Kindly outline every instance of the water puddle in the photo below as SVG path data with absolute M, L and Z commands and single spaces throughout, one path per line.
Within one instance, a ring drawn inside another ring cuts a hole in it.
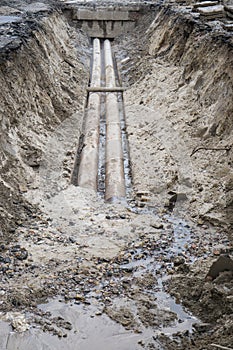
M 163 284 L 170 278 L 167 272 L 173 268 L 175 259 L 179 265 L 179 261 L 194 262 L 196 258 L 190 254 L 187 254 L 187 247 L 192 243 L 191 230 L 189 226 L 184 220 L 175 218 L 170 216 L 166 217 L 167 222 L 171 224 L 173 235 L 161 238 L 158 243 L 152 251 L 146 248 L 139 248 L 135 250 L 130 262 L 122 264 L 121 268 L 126 271 L 132 271 L 132 278 L 139 278 L 149 273 L 154 276 L 157 276 L 157 286 L 148 290 L 144 289 L 144 293 L 153 296 L 159 310 L 168 310 L 176 315 L 176 319 L 171 326 L 161 326 L 159 330 L 169 336 L 179 332 L 187 331 L 192 333 L 193 324 L 197 323 L 200 321 L 186 310 L 183 306 L 167 293 L 164 290 Z
M 147 327 L 147 331 L 156 334 L 164 333 L 169 337 L 179 332 L 185 332 L 192 333 L 192 325 L 200 321 L 190 313 L 177 301 L 167 293 L 164 288 L 164 283 L 170 278 L 169 274 L 169 270 L 173 269 L 175 265 L 184 262 L 192 262 L 196 259 L 188 253 L 186 247 L 192 243 L 191 230 L 188 224 L 183 220 L 169 216 L 165 218 L 170 225 L 172 234 L 163 231 L 161 238 L 154 242 L 154 246 L 145 246 L 131 249 L 125 253 L 126 258 L 121 261 L 118 266 L 115 266 L 115 274 L 112 265 L 109 266 L 109 271 L 113 271 L 112 275 L 110 280 L 103 281 L 86 294 L 87 300 L 91 303 L 95 302 L 103 291 L 111 291 L 111 283 L 116 286 L 120 292 L 118 297 L 112 295 L 112 305 L 117 308 L 122 307 L 122 310 L 130 309 L 136 320 L 140 314 L 140 298 L 145 296 L 157 306 L 158 314 L 162 313 L 167 314 L 167 320 L 163 324 L 163 317 L 154 328 L 152 320 L 152 326 Z M 141 289 L 138 299 L 131 296 L 121 288 L 123 284 L 129 284 L 132 289 L 137 288 L 137 281 L 143 280 L 149 275 L 156 280 L 156 285 L 150 288 L 145 285 Z M 142 329 L 145 329 L 143 325 L 141 323 Z
M 140 340 L 151 336 L 151 332 L 146 331 L 142 334 L 137 334 L 131 331 L 127 331 L 124 327 L 110 319 L 107 315 L 103 314 L 99 315 L 99 310 L 97 306 L 86 306 L 69 303 L 60 302 L 56 299 L 37 307 L 49 315 L 54 319 L 65 322 L 71 325 L 69 331 L 60 327 L 63 334 L 59 337 L 48 332 L 44 332 L 35 325 L 28 331 L 22 333 L 10 332 L 10 327 L 6 322 L 1 322 L 0 338 L 1 350 L 23 350 L 27 349 L 44 350 L 73 350 L 77 349 L 82 350 L 101 350 L 105 349 L 112 350 L 141 350 Z

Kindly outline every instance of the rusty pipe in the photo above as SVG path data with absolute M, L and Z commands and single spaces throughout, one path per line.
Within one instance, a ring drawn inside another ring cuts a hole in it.
M 84 129 L 84 142 L 79 165 L 78 180 L 78 184 L 79 186 L 91 189 L 97 192 L 98 176 L 98 170 L 99 148 L 99 127 L 100 105 L 100 94 L 97 92 L 90 92 L 86 112 L 86 117 Z M 100 40 L 98 39 L 93 39 L 93 61 L 91 79 L 91 87 L 100 86 L 101 84 L 101 63 Z
M 125 197 L 125 188 L 124 167 L 123 152 L 122 147 L 121 124 L 117 98 L 117 93 L 106 93 L 106 166 L 105 189 L 105 199 L 108 201 Z M 105 39 L 104 44 L 105 72 L 106 80 L 106 88 L 112 88 L 116 86 L 115 79 L 115 75 L 110 41 Z

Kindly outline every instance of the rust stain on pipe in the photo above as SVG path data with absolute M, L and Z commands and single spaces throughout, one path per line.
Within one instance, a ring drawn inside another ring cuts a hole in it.
M 119 198 L 124 198 L 126 193 L 125 190 L 124 165 L 123 156 L 120 117 L 117 98 L 117 93 L 107 93 L 106 96 L 106 163 L 105 198 L 107 201 Z M 105 70 L 106 78 L 106 88 L 115 88 L 115 75 L 112 57 L 111 45 L 109 40 L 105 40 L 104 43 Z
M 78 184 L 79 186 L 91 189 L 97 192 L 98 170 L 99 146 L 99 129 L 100 107 L 100 96 L 98 92 L 90 92 L 89 97 L 86 115 L 86 120 L 84 130 L 84 146 L 81 155 L 78 177 Z M 100 43 L 99 39 L 94 39 L 93 44 L 93 61 L 91 81 L 91 87 L 100 86 L 101 82 L 101 62 Z

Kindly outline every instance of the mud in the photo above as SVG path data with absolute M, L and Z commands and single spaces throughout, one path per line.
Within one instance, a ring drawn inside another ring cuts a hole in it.
M 129 189 L 125 202 L 109 204 L 104 202 L 102 195 L 70 184 L 82 128 L 91 54 L 89 38 L 81 31 L 71 26 L 55 2 L 47 4 L 22 3 L 21 8 L 13 2 L 0 10 L 2 16 L 19 16 L 19 22 L 9 21 L 1 27 L 1 84 L 2 88 L 1 113 L 1 199 L 0 294 L 1 327 L 0 338 L 1 349 L 25 349 L 45 347 L 60 349 L 88 348 L 129 349 L 212 349 L 212 343 L 232 348 L 233 281 L 231 272 L 222 272 L 212 281 L 206 279 L 209 269 L 219 256 L 227 254 L 232 258 L 232 119 L 232 35 L 197 19 L 184 7 L 154 4 L 149 14 L 144 14 L 135 30 L 114 40 L 113 46 L 123 85 L 127 87 L 124 97 L 126 127 L 124 131 L 130 158 L 127 162 Z

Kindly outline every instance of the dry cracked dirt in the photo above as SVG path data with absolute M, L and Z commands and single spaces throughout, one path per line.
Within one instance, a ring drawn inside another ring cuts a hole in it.
M 208 350 L 233 348 L 233 201 L 232 135 L 233 123 L 233 35 L 222 28 L 219 21 L 204 22 L 191 12 L 190 3 L 162 2 L 156 1 L 144 2 L 134 29 L 113 39 L 112 46 L 123 86 L 127 88 L 124 94 L 125 122 L 129 148 L 129 187 L 125 201 L 106 203 L 101 194 L 70 184 L 82 132 L 82 127 L 92 53 L 89 35 L 67 18 L 65 1 L 1 1 L 0 3 L 0 81 L 1 89 L 0 112 L 1 151 L 0 194 L 0 350 L 63 349 L 98 350 L 177 349 Z M 94 6 L 127 6 L 127 2 L 118 3 L 95 1 Z

